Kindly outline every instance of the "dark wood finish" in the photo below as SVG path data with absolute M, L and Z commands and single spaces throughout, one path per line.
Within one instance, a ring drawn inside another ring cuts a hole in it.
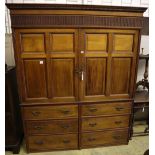
M 56 120 L 40 121 L 26 121 L 26 128 L 28 132 L 28 134 L 44 134 L 61 133 L 74 133 L 78 132 L 78 123 L 77 119 L 70 119 L 68 120 Z
M 105 103 L 95 104 L 83 105 L 82 108 L 82 117 L 89 116 L 94 116 L 98 115 L 99 116 L 114 115 L 129 114 L 131 113 L 131 103 L 129 102 L 117 102 L 115 103 Z
M 99 6 L 85 5 L 74 5 L 36 4 L 6 4 L 10 11 L 14 45 L 15 57 L 17 68 L 17 74 L 20 97 L 22 104 L 22 111 L 27 151 L 32 152 L 66 149 L 76 149 L 106 145 L 112 145 L 127 144 L 130 136 L 132 109 L 132 103 L 134 95 L 139 49 L 140 39 L 139 41 L 140 30 L 143 26 L 143 12 L 148 8 L 128 7 Z M 92 133 L 85 133 L 91 130 L 89 124 L 95 123 L 97 124 Z M 88 142 L 87 138 L 91 137 L 93 134 L 96 138 L 95 142 Z M 119 134 L 123 137 L 112 137 Z M 96 132 L 96 130 L 102 130 L 102 132 Z
M 70 106 L 64 105 L 66 106 L 40 106 L 28 107 L 24 107 L 23 110 L 24 114 L 23 112 L 24 118 L 26 120 L 38 120 L 45 119 L 43 120 L 47 119 L 68 118 L 77 118 L 78 116 L 78 106 L 72 105 L 74 106 L 68 105 Z
M 82 121 L 82 131 L 90 131 L 101 130 L 108 129 L 119 128 L 128 127 L 129 125 L 129 117 L 128 115 L 126 116 L 121 116 L 107 117 L 103 117 L 89 118 L 91 117 L 87 118 L 83 118 Z
M 16 75 L 15 71 L 15 67 L 8 67 L 6 68 L 5 77 L 5 149 L 8 150 L 12 150 L 13 153 L 17 153 L 18 154 L 20 150 L 20 147 L 23 136 L 23 132 L 21 116 L 19 104 L 20 104 L 17 87 Z
M 29 136 L 28 139 L 29 146 L 29 150 L 33 152 L 34 151 L 45 151 L 53 149 L 53 150 L 68 149 L 77 149 L 77 143 L 78 139 L 77 134 L 66 134 L 64 135 L 54 135 L 38 136 Z
M 82 133 L 82 148 L 92 147 L 96 146 L 105 145 L 105 146 L 112 145 L 116 145 L 127 144 L 127 137 L 128 131 L 126 130 L 119 130 L 121 131 L 114 130 L 116 131 L 112 131 L 96 132 L 86 133 Z

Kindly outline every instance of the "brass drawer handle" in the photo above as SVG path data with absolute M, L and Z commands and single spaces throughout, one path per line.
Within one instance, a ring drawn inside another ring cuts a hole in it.
M 95 108 L 89 108 L 89 111 L 92 112 L 96 112 L 98 110 Z
M 88 138 L 88 142 L 89 140 L 91 142 L 97 140 L 94 138 Z
M 121 124 L 123 122 L 121 121 L 115 121 L 115 124 Z
M 89 123 L 89 126 L 93 127 L 97 125 L 97 123 Z
M 70 140 L 63 140 L 63 143 L 66 144 L 70 143 Z
M 69 125 L 67 124 L 63 124 L 65 125 L 61 125 L 61 128 L 65 129 L 69 128 Z
M 116 107 L 116 110 L 119 111 L 124 110 L 124 108 L 120 107 Z
M 34 129 L 37 130 L 41 130 L 43 128 L 40 126 L 34 126 Z
M 38 140 L 34 142 L 38 145 L 42 145 L 44 142 L 42 140 Z
M 121 138 L 122 137 L 118 135 L 114 135 L 113 138 L 117 140 Z
M 61 110 L 60 112 L 64 114 L 67 114 L 71 111 L 67 110 Z
M 40 115 L 41 112 L 37 111 L 33 111 L 31 112 L 33 116 L 36 116 Z

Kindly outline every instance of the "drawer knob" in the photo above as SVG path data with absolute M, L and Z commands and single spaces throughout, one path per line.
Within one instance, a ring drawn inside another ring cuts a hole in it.
M 93 127 L 97 125 L 97 123 L 89 123 L 89 126 Z
M 38 140 L 34 142 L 38 145 L 42 145 L 44 142 L 42 140 Z
M 88 138 L 88 141 L 92 142 L 90 141 L 95 141 L 97 139 L 93 138 Z
M 43 128 L 40 126 L 34 126 L 34 129 L 37 130 L 41 130 Z
M 33 116 L 37 116 L 42 112 L 37 111 L 33 111 L 31 112 Z
M 61 113 L 66 114 L 67 114 L 71 111 L 67 110 L 61 110 Z
M 61 128 L 65 129 L 69 128 L 69 125 L 67 124 L 63 124 L 65 125 L 61 125 Z
M 66 144 L 70 143 L 70 140 L 63 140 L 63 143 Z
M 119 111 L 124 110 L 124 108 L 120 107 L 116 107 L 116 110 Z
M 121 121 L 115 121 L 115 124 L 121 124 L 123 122 Z
M 89 108 L 89 111 L 92 112 L 96 112 L 98 110 L 95 108 Z

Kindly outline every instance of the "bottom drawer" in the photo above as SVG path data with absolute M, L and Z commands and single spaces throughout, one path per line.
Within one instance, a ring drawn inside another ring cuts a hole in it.
M 28 147 L 30 152 L 33 151 L 37 151 L 35 152 L 40 151 L 52 150 L 67 149 L 77 149 L 78 147 L 78 135 L 76 134 L 66 134 L 64 135 L 54 135 L 38 136 L 29 136 L 28 139 Z
M 112 131 L 96 132 L 86 133 L 82 133 L 82 141 L 81 143 L 83 148 L 88 147 L 97 146 L 108 145 L 112 145 L 127 144 L 128 140 L 128 130 L 116 130 L 118 131 L 114 130 L 116 131 Z

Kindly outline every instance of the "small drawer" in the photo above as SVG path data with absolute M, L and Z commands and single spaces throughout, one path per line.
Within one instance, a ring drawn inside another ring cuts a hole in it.
M 81 139 L 82 148 L 97 146 L 99 146 L 106 145 L 106 146 L 110 145 L 114 145 L 127 144 L 128 140 L 128 130 L 120 130 L 118 131 L 111 131 L 99 132 L 83 133 L 82 134 L 82 141 Z
M 58 106 L 42 106 L 28 107 L 24 107 L 24 119 L 26 120 L 30 120 L 47 119 L 54 119 L 71 118 L 77 118 L 78 116 L 78 106 L 74 105 L 65 105 L 65 106 L 60 105 Z
M 78 120 L 76 119 L 72 119 L 68 120 L 57 120 L 41 121 L 26 121 L 26 127 L 28 134 L 44 134 L 61 133 L 74 133 L 78 132 Z
M 131 118 L 127 115 L 123 116 L 119 116 L 111 117 L 105 117 L 89 118 L 83 118 L 82 121 L 82 131 L 92 131 L 106 129 L 113 128 L 117 128 L 128 127 L 129 125 L 129 118 Z
M 129 102 L 119 102 L 115 103 L 107 103 L 95 104 L 83 105 L 82 108 L 82 116 L 88 116 L 101 115 L 105 115 L 120 114 L 130 114 L 131 112 L 131 103 Z
M 78 145 L 78 138 L 77 134 L 68 134 L 64 135 L 54 135 L 38 136 L 30 136 L 28 137 L 28 141 L 29 151 L 44 151 L 51 150 L 68 149 L 77 149 Z

